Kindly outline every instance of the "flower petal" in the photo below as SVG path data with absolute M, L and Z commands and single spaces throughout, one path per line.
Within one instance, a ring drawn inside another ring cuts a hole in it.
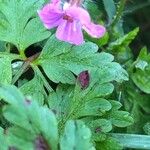
M 66 11 L 65 11 L 67 15 L 71 16 L 72 17 L 75 19 L 80 21 L 81 23 L 82 24 L 86 24 L 91 22 L 90 16 L 88 12 L 84 9 L 80 7 L 74 6 L 69 7 Z
M 50 29 L 59 25 L 61 22 L 63 15 L 63 11 L 61 10 L 52 3 L 53 4 L 48 4 L 41 9 L 43 10 L 38 11 L 38 14 L 41 20 L 46 28 Z
M 84 42 L 83 37 L 82 30 L 80 22 L 74 20 L 73 22 L 68 22 L 67 20 L 63 20 L 61 24 L 58 26 L 56 34 L 56 37 L 60 40 L 68 42 L 72 44 L 79 45 L 83 43 Z
M 70 16 L 75 20 L 81 21 L 80 22 L 82 25 L 84 30 L 93 37 L 96 38 L 102 37 L 105 33 L 106 31 L 105 27 L 101 26 L 102 25 L 97 25 L 91 22 L 91 19 L 89 13 L 84 9 L 80 7 L 74 6 L 72 6 L 68 8 L 65 12 L 68 16 Z
M 88 34 L 95 38 L 99 38 L 103 36 L 104 36 L 104 35 L 106 31 L 105 27 L 101 25 L 97 25 L 91 22 L 92 23 L 86 24 L 84 25 L 83 28 Z

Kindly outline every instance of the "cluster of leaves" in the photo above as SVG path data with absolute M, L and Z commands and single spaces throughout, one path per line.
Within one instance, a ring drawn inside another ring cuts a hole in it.
M 140 28 L 137 28 L 127 34 L 123 33 L 121 16 L 125 4 L 125 0 L 121 0 L 117 8 L 113 0 L 105 0 L 92 2 L 88 0 L 84 1 L 83 7 L 87 8 L 93 20 L 99 22 L 102 16 L 107 15 L 108 31 L 105 36 L 101 39 L 96 40 L 86 35 L 86 42 L 78 47 L 58 40 L 52 32 L 45 29 L 42 24 L 37 15 L 37 10 L 40 9 L 47 0 L 0 0 L 0 74 L 1 72 L 0 82 L 0 150 L 55 150 L 59 149 L 66 150 L 100 150 L 120 150 L 124 147 L 148 149 L 150 144 L 147 141 L 150 137 L 145 137 L 138 143 L 135 136 L 125 135 L 116 133 L 142 133 L 142 129 L 148 134 L 150 133 L 149 116 L 143 113 L 149 114 L 150 110 L 148 98 L 150 91 L 150 86 L 148 82 L 148 78 L 150 58 L 146 48 L 142 49 L 140 54 L 136 61 L 133 60 L 133 55 L 129 45 L 136 36 Z M 99 13 L 100 16 L 94 16 L 95 12 Z M 86 85 L 83 85 L 82 81 L 86 80 Z M 130 143 L 135 139 L 135 144 Z M 145 93 L 144 97 L 140 91 Z
M 106 47 L 105 50 L 114 55 L 116 61 L 122 64 L 127 70 L 129 75 L 129 79 L 128 84 L 119 85 L 114 94 L 113 98 L 115 99 L 119 97 L 123 104 L 125 109 L 130 112 L 134 119 L 134 124 L 127 129 L 128 133 L 145 134 L 149 134 L 149 123 L 150 119 L 149 116 L 150 110 L 149 99 L 150 95 L 149 88 L 150 88 L 149 81 L 149 70 L 150 58 L 148 49 L 145 47 L 141 49 L 138 55 L 138 46 L 133 47 L 133 44 L 130 48 L 130 43 L 134 40 L 139 31 L 139 28 L 136 28 L 132 31 L 127 34 L 125 34 L 120 30 L 119 26 L 123 23 L 121 19 L 119 19 L 118 22 L 120 25 L 118 26 L 116 22 L 116 25 L 110 30 L 109 37 L 109 41 L 112 42 L 101 43 L 101 41 L 95 41 L 98 45 Z M 148 7 L 150 5 L 150 1 L 148 0 L 144 2 L 139 0 L 135 1 L 137 2 L 132 2 L 128 1 L 125 9 L 122 13 L 124 16 L 125 21 L 124 24 L 125 31 L 129 31 L 129 27 L 134 28 L 137 24 L 130 20 L 132 13 L 136 14 L 136 12 L 140 15 L 141 13 L 145 14 L 149 10 Z M 108 17 L 108 23 L 110 24 L 109 28 L 110 28 L 122 7 L 121 4 L 123 0 L 119 1 L 115 1 L 111 0 L 111 6 L 104 9 L 107 4 L 107 0 L 105 2 L 101 1 L 96 1 L 97 5 L 102 8 L 103 8 Z M 140 30 L 143 31 L 144 26 L 140 26 Z M 148 14 L 143 16 L 145 18 L 149 18 Z M 116 9 L 114 1 L 118 6 Z M 137 45 L 141 45 L 141 43 L 134 43 Z M 146 34 L 148 33 L 142 32 L 140 34 Z M 117 9 L 116 17 L 114 16 Z M 112 30 L 115 32 L 111 35 Z M 105 36 L 104 40 L 108 39 Z M 131 49 L 131 47 L 134 48 L 135 49 Z M 147 20 L 149 19 L 144 19 Z
M 112 125 L 119 127 L 125 127 L 132 123 L 133 119 L 129 115 L 129 113 L 122 111 L 118 110 L 121 106 L 120 102 L 113 101 L 109 101 L 102 98 L 98 98 L 101 94 L 102 95 L 108 94 L 106 90 L 111 84 L 102 84 L 102 90 L 95 90 L 91 89 L 93 86 L 84 92 L 79 94 L 80 89 L 78 85 L 75 89 L 75 92 L 72 92 L 72 88 L 64 89 L 69 87 L 62 86 L 58 88 L 56 92 L 52 92 L 48 98 L 49 109 L 46 105 L 44 106 L 40 106 L 37 101 L 24 97 L 20 91 L 14 86 L 4 85 L 0 88 L 0 94 L 1 98 L 8 104 L 3 107 L 3 114 L 6 119 L 11 123 L 10 127 L 3 130 L 1 127 L 1 142 L 3 143 L 1 149 L 6 150 L 12 147 L 25 150 L 28 149 L 37 149 L 42 148 L 45 150 L 53 149 L 57 149 L 59 144 L 60 149 L 94 149 L 93 142 L 98 140 L 100 146 L 107 146 L 102 142 L 99 141 L 105 141 L 107 145 L 108 135 L 105 134 L 112 130 Z M 98 92 L 97 98 L 96 98 L 90 99 L 96 94 L 92 92 Z M 109 137 L 111 141 L 114 139 Z M 74 121 L 71 119 L 77 120 L 79 121 Z M 89 90 L 93 91 L 89 93 Z M 95 116 L 95 119 L 91 118 Z M 119 150 L 120 145 L 118 145 Z M 82 117 L 82 119 L 78 119 Z M 114 144 L 118 144 L 117 142 Z M 96 87 L 99 88 L 94 84 Z M 85 123 L 84 125 L 83 120 Z
M 58 143 L 60 147 L 62 149 L 94 149 L 92 142 L 90 141 L 91 135 L 91 134 L 90 130 L 86 127 L 82 121 L 75 121 L 71 120 L 67 122 L 65 126 L 64 133 L 59 138 L 58 131 L 58 124 L 54 114 L 52 111 L 45 106 L 39 106 L 37 102 L 38 101 L 33 101 L 25 98 L 22 94 L 16 87 L 12 86 L 3 86 L 0 91 L 1 98 L 5 99 L 5 100 L 8 104 L 3 109 L 3 113 L 6 119 L 11 123 L 11 127 L 7 129 L 3 130 L 1 127 L 0 134 L 1 149 L 4 150 L 11 149 L 11 148 L 24 150 L 31 149 L 37 149 L 48 150 L 52 149 L 56 150 L 58 147 Z M 60 144 L 58 140 L 58 139 L 60 138 Z

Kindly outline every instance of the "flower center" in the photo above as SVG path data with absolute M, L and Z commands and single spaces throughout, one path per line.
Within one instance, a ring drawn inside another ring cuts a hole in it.
M 65 15 L 64 14 L 63 19 L 66 20 L 71 23 L 73 22 L 73 18 L 71 16 Z

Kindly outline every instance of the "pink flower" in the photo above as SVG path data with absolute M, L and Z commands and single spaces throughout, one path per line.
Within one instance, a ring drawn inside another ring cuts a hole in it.
M 56 36 L 59 40 L 65 41 L 70 43 L 72 44 L 79 45 L 83 43 L 84 42 L 82 30 L 83 29 L 90 35 L 95 38 L 99 38 L 103 36 L 105 33 L 106 32 L 105 27 L 101 26 L 102 25 L 97 25 L 91 22 L 91 19 L 88 12 L 84 9 L 76 5 L 72 5 L 72 7 L 69 3 L 65 3 L 63 7 L 61 7 L 61 3 L 60 0 L 52 0 L 52 2 L 46 5 L 41 9 L 43 10 L 38 11 L 39 16 L 43 23 L 46 28 L 49 29 L 56 27 L 57 27 Z

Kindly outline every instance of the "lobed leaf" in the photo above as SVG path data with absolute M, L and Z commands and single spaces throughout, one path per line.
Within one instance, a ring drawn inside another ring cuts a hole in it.
M 127 74 L 125 70 L 118 64 L 114 62 L 112 62 L 113 60 L 113 56 L 109 54 L 104 52 L 100 53 L 97 53 L 98 49 L 97 45 L 93 43 L 89 42 L 87 42 L 80 46 L 73 46 L 67 43 L 59 41 L 53 36 L 51 36 L 44 48 L 40 56 L 40 57 L 35 63 L 41 66 L 45 72 L 48 77 L 53 81 L 57 83 L 59 82 L 64 83 L 74 84 L 75 82 L 75 78 L 73 74 L 77 75 L 81 72 L 85 70 L 89 70 L 89 71 L 93 70 L 97 70 L 98 74 L 96 75 L 100 78 L 104 80 L 114 80 L 118 81 L 127 80 Z
M 144 92 L 149 94 L 150 92 L 150 83 L 149 85 L 150 81 L 149 83 L 150 79 L 149 77 L 150 69 L 150 55 L 148 53 L 146 48 L 143 48 L 140 53 L 138 58 L 137 59 L 135 63 L 135 67 L 137 68 L 131 75 L 131 77 L 133 81 L 136 85 L 139 88 Z
M 62 150 L 75 150 L 73 149 L 80 150 L 95 150 L 94 146 L 93 145 L 90 140 L 91 136 L 91 131 L 90 133 L 89 127 L 88 129 L 82 121 L 68 121 L 65 128 L 65 132 L 63 136 L 61 137 L 60 148 Z
M 135 28 L 135 29 L 122 37 L 121 37 L 115 41 L 111 43 L 110 42 L 109 49 L 114 50 L 118 50 L 127 46 L 131 43 L 134 38 L 135 40 L 135 38 L 137 35 L 139 31 L 139 28 Z
M 0 58 L 0 75 L 1 73 L 0 82 L 2 84 L 11 84 L 12 78 L 12 73 L 11 62 L 10 58 Z
M 40 6 L 41 7 L 44 2 L 43 0 L 38 1 L 36 0 L 1 0 L 0 3 L 0 40 L 12 43 L 17 47 L 19 51 L 23 51 L 28 47 L 33 44 L 37 42 L 39 42 L 49 37 L 50 36 L 50 32 L 45 29 L 42 24 L 38 18 L 36 18 L 37 10 Z

